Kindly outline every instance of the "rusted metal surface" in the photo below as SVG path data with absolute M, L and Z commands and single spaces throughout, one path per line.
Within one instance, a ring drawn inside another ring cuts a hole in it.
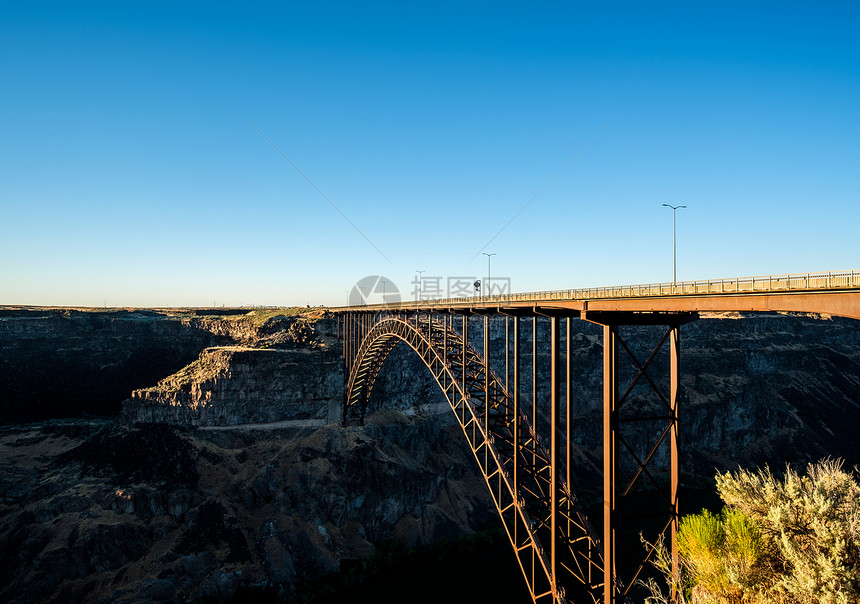
M 616 337 L 617 327 L 605 324 L 603 335 L 603 351 L 604 401 L 603 418 L 603 516 L 602 545 L 605 563 L 603 570 L 604 593 L 603 604 L 614 604 L 617 591 L 614 587 L 616 582 L 615 564 L 616 558 L 616 503 L 617 445 L 615 441 L 617 433 L 617 424 L 613 421 L 616 415 L 617 390 L 616 367 Z
M 605 590 L 603 596 L 603 604 L 616 604 L 629 601 L 632 588 L 647 565 L 653 552 L 638 544 L 622 543 L 621 528 L 630 533 L 630 521 L 636 519 L 629 502 L 645 481 L 647 489 L 659 494 L 663 501 L 656 502 L 665 512 L 656 514 L 662 527 L 654 538 L 667 537 L 675 571 L 679 568 L 677 548 L 679 465 L 678 436 L 678 402 L 680 367 L 680 325 L 693 319 L 693 315 L 678 315 L 669 319 L 660 315 L 665 330 L 645 360 L 641 361 L 621 336 L 620 330 L 630 315 L 623 313 L 615 317 L 610 314 L 602 314 L 604 399 L 603 424 L 603 521 L 602 542 L 605 564 L 603 569 Z M 643 455 L 625 437 L 624 424 L 652 422 L 656 439 Z M 644 414 L 640 409 L 633 414 L 622 413 L 637 384 L 646 383 L 653 402 Z M 669 392 L 667 397 L 659 378 L 651 375 L 653 360 L 668 345 L 668 376 L 663 376 L 668 382 Z M 668 477 L 668 485 L 661 482 L 653 471 L 657 454 L 661 447 L 668 447 L 668 467 L 662 469 Z M 619 388 L 619 356 L 630 362 L 635 371 L 623 390 Z M 632 476 L 622 477 L 619 460 L 624 454 L 629 468 L 632 464 Z M 655 325 L 651 317 L 643 317 L 643 324 Z
M 355 348 L 355 361 L 350 372 L 344 412 L 344 423 L 362 423 L 374 383 L 385 359 L 397 342 L 404 342 L 416 352 L 430 370 L 446 397 L 469 443 L 504 525 L 534 602 L 597 602 L 603 587 L 592 579 L 601 576 L 603 564 L 597 537 L 562 477 L 558 451 L 567 444 L 560 443 L 558 404 L 560 400 L 558 318 L 554 319 L 553 403 L 549 451 L 528 417 L 521 411 L 518 391 L 521 362 L 519 351 L 519 318 L 514 319 L 513 394 L 508 391 L 486 362 L 490 352 L 489 317 L 483 317 L 483 353 L 469 344 L 469 322 L 467 316 L 462 317 L 460 334 L 452 328 L 448 316 L 440 317 L 431 313 L 404 318 L 395 314 L 377 313 L 371 319 L 372 325 L 360 334 L 362 340 Z

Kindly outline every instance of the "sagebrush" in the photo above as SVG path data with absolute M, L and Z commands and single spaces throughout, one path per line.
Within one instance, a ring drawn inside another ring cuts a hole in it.
M 787 467 L 783 476 L 775 476 L 769 468 L 722 473 L 716 475 L 717 489 L 726 507 L 717 515 L 706 511 L 681 519 L 678 532 L 679 567 L 677 576 L 673 576 L 670 556 L 662 542 L 655 543 L 655 565 L 678 594 L 678 602 L 692 604 L 847 604 L 860 601 L 860 486 L 854 473 L 845 471 L 841 460 L 826 459 L 808 466 L 804 476 Z M 652 580 L 645 585 L 652 591 L 647 603 L 654 604 L 669 601 L 668 595 Z

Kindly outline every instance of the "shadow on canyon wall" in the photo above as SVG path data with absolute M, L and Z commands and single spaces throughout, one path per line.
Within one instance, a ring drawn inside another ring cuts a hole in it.
M 339 353 L 332 319 L 248 313 L 219 316 L 182 312 L 33 310 L 0 309 L 0 492 L 0 599 L 13 602 L 84 600 L 122 602 L 191 600 L 236 601 L 400 601 L 413 580 L 421 597 L 473 602 L 481 598 L 470 588 L 474 576 L 504 576 L 493 584 L 512 601 L 526 597 L 520 576 L 471 453 L 435 382 L 415 355 L 401 346 L 395 348 L 376 384 L 367 425 L 344 428 L 329 421 L 342 396 Z M 690 505 L 715 505 L 708 490 L 715 469 L 810 462 L 826 455 L 843 457 L 849 466 L 860 463 L 860 443 L 852 436 L 860 423 L 860 336 L 856 321 L 775 315 L 704 319 L 683 327 L 681 434 L 684 478 Z M 601 431 L 602 349 L 600 328 L 577 320 L 571 343 L 576 463 L 574 486 L 588 505 L 596 505 Z M 623 334 L 635 349 L 655 335 L 648 328 L 626 328 Z M 542 391 L 548 379 L 547 348 L 540 344 L 537 388 Z M 494 350 L 504 349 L 504 323 L 496 320 L 489 329 Z M 298 421 L 306 423 L 249 430 L 236 423 Z M 504 375 L 503 355 L 495 354 L 492 369 Z M 426 548 L 449 541 L 449 555 Z M 667 358 L 659 356 L 654 371 L 666 370 Z M 530 334 L 524 326 L 523 350 L 530 349 Z M 469 330 L 479 342 L 481 320 Z M 531 384 L 522 385 L 528 403 Z M 549 326 L 539 320 L 539 334 Z

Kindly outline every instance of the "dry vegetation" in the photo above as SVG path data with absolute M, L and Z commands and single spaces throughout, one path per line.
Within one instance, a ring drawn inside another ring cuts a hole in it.
M 716 476 L 718 491 L 726 506 L 718 516 L 706 511 L 682 519 L 678 535 L 680 571 L 678 578 L 672 577 L 670 556 L 661 542 L 656 545 L 656 564 L 670 586 L 679 593 L 679 602 L 695 604 L 850 604 L 860 599 L 860 485 L 853 474 L 844 470 L 841 461 L 825 460 L 807 466 L 806 476 L 788 467 L 781 478 L 768 470 L 727 472 Z M 670 600 L 652 580 L 648 604 L 660 604 Z

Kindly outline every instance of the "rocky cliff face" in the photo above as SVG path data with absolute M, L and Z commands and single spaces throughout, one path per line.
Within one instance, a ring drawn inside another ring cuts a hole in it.
M 301 350 L 254 349 L 237 347 L 222 347 L 205 349 L 194 362 L 150 388 L 135 390 L 123 405 L 121 416 L 125 422 L 160 422 L 192 426 L 230 425 L 313 419 L 335 422 L 339 417 L 343 388 L 343 364 L 339 355 Z
M 26 405 L 26 393 L 48 393 L 54 409 L 73 411 L 75 388 L 107 396 L 100 385 L 126 368 L 134 379 L 115 377 L 125 389 L 111 404 L 113 409 L 136 388 L 122 411 L 126 426 L 92 422 L 0 427 L 0 583 L 0 599 L 17 602 L 80 600 L 141 601 L 241 598 L 264 590 L 275 600 L 279 589 L 302 591 L 330 571 L 352 567 L 391 537 L 403 547 L 473 530 L 495 516 L 471 455 L 431 375 L 412 352 L 402 346 L 394 349 L 375 386 L 367 426 L 345 428 L 325 422 L 342 400 L 341 360 L 331 320 L 304 321 L 293 317 L 235 317 L 177 316 L 168 318 L 162 313 L 48 313 L 38 317 L 0 314 L 0 384 L 4 408 Z M 860 463 L 860 448 L 853 434 L 860 423 L 860 331 L 855 320 L 759 315 L 741 319 L 705 318 L 682 328 L 681 442 L 685 474 L 711 477 L 715 468 L 806 461 L 829 455 L 845 457 L 849 466 Z M 602 342 L 600 328 L 577 320 L 570 345 L 577 489 L 587 492 L 601 463 Z M 621 334 L 641 359 L 660 335 L 653 328 L 629 327 Z M 504 376 L 504 322 L 495 320 L 490 329 L 494 371 Z M 538 398 L 548 394 L 549 349 L 538 347 Z M 304 419 L 305 428 L 243 430 L 237 424 Z M 645 447 L 649 434 L 635 429 L 629 438 L 634 447 Z M 527 361 L 531 346 L 528 320 L 523 328 L 522 355 Z M 524 407 L 529 405 L 532 384 L 527 370 L 522 383 Z M 476 317 L 469 328 L 475 342 L 480 341 L 482 320 Z M 664 373 L 669 361 L 664 353 L 655 359 L 654 371 Z M 630 405 L 644 405 L 645 393 L 636 389 Z M 156 422 L 198 427 L 193 430 L 138 422 Z M 546 430 L 548 409 L 542 409 L 537 422 Z M 537 324 L 543 342 L 549 325 L 541 319 Z M 135 367 L 149 367 L 145 383 Z M 619 370 L 628 379 L 633 371 L 627 364 Z M 508 573 L 518 585 L 518 569 Z
M 40 310 L 0 309 L 0 423 L 32 421 L 55 417 L 76 417 L 82 414 L 113 415 L 132 389 L 146 387 L 193 361 L 204 347 L 233 342 L 231 337 L 205 330 L 200 321 L 185 321 L 153 310 L 100 312 L 67 310 Z
M 89 415 L 115 415 L 131 393 L 133 402 L 124 415 L 127 421 L 156 421 L 192 425 L 229 424 L 297 419 L 328 419 L 330 405 L 342 396 L 342 371 L 335 352 L 331 354 L 333 321 L 320 319 L 319 310 L 300 317 L 288 312 L 256 311 L 233 313 L 195 311 L 32 309 L 0 307 L 0 423 Z
M 195 361 L 152 387 L 134 390 L 123 404 L 121 418 L 125 422 L 157 422 L 188 426 L 218 426 L 302 420 L 318 420 L 323 423 L 339 420 L 343 396 L 343 359 L 333 333 L 336 327 L 332 319 L 280 319 L 268 320 L 252 332 L 232 333 L 244 339 L 245 346 L 216 347 L 203 350 Z
M 853 435 L 860 423 L 860 322 L 848 319 L 777 315 L 765 315 L 737 320 L 702 320 L 690 325 L 683 341 L 683 384 L 685 391 L 683 421 L 688 424 L 684 434 L 684 444 L 691 456 L 690 463 L 700 467 L 769 464 L 779 468 L 787 462 L 806 463 L 828 455 L 842 457 L 851 465 L 860 463 L 860 446 Z
M 307 591 L 328 574 L 356 565 L 387 540 L 396 544 L 396 550 L 474 531 L 495 516 L 471 454 L 450 422 L 430 422 L 391 411 L 374 414 L 366 426 L 343 429 L 337 424 L 314 429 L 181 431 L 169 426 L 147 424 L 129 428 L 103 422 L 57 423 L 4 428 L 0 435 L 0 599 L 6 602 L 90 601 L 95 602 L 195 601 L 242 601 L 251 596 L 275 601 L 279 594 Z

